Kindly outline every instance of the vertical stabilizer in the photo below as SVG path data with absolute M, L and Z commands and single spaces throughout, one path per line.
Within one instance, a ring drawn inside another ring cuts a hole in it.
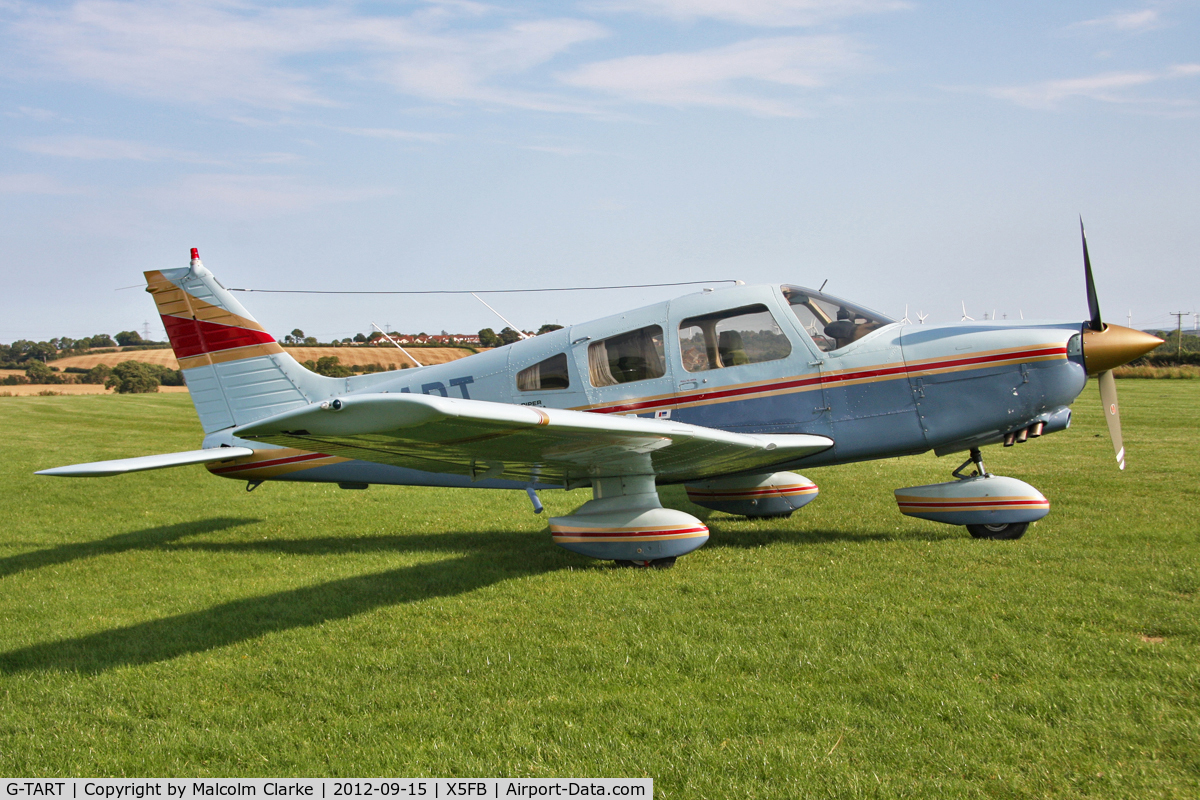
M 148 292 L 152 294 L 206 434 L 242 424 L 309 403 L 311 398 L 329 395 L 338 381 L 313 374 L 295 361 L 234 298 L 201 263 L 197 249 L 193 248 L 190 268 L 145 272 Z

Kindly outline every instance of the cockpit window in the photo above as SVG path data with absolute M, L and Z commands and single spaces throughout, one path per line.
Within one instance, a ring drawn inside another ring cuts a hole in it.
M 827 353 L 842 348 L 863 337 L 868 333 L 895 321 L 883 315 L 832 296 L 798 286 L 782 285 L 781 290 L 800 323 L 811 336 L 819 349 Z
M 691 373 L 720 368 L 775 360 L 787 357 L 791 351 L 791 344 L 765 305 L 757 304 L 738 308 L 725 310 L 683 320 L 679 329 L 681 358 L 684 368 Z

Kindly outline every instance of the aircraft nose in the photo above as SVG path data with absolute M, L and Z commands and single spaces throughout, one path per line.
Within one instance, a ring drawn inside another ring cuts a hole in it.
M 1099 331 L 1092 330 L 1085 325 L 1083 332 L 1083 359 L 1088 375 L 1096 375 L 1127 363 L 1154 349 L 1165 341 L 1148 333 L 1117 325 L 1109 324 Z

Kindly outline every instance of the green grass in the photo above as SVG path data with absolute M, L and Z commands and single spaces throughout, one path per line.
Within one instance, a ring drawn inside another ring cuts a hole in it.
M 557 549 L 522 493 L 381 487 L 358 493 L 318 485 L 266 484 L 251 494 L 196 467 L 95 480 L 34 478 L 35 468 L 197 447 L 200 435 L 187 395 L 5 398 L 0 405 L 7 456 L 0 470 L 0 773 L 23 776 L 650 776 L 658 797 L 1200 797 L 1200 522 L 1194 458 L 1200 438 L 1200 393 L 1191 381 L 1127 381 L 1120 383 L 1129 469 L 1117 472 L 1093 385 L 1077 403 L 1073 428 L 1017 447 L 984 451 L 989 470 L 1028 480 L 1052 500 L 1052 513 L 1018 542 L 974 541 L 960 529 L 901 517 L 891 497 L 893 488 L 945 480 L 960 459 L 920 457 L 806 471 L 822 488 L 822 497 L 787 521 L 753 522 L 713 513 L 711 542 L 669 571 L 620 570 Z M 542 493 L 549 512 L 564 513 L 589 498 L 581 491 Z M 697 513 L 675 486 L 663 491 L 665 503 Z

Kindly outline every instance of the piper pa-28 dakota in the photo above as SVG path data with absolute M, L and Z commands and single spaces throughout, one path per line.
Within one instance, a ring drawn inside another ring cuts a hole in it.
M 202 264 L 194 248 L 189 268 L 145 272 L 205 434 L 201 450 L 53 468 L 37 474 L 74 477 L 103 476 L 201 463 L 214 475 L 248 481 L 332 482 L 348 490 L 380 484 L 526 490 L 539 513 L 538 489 L 592 487 L 593 497 L 574 513 L 548 520 L 553 541 L 570 551 L 627 565 L 667 566 L 708 541 L 709 529 L 692 514 L 661 506 L 657 486 L 684 483 L 691 503 L 746 517 L 784 517 L 816 498 L 818 488 L 795 469 L 925 453 L 969 453 L 949 482 L 894 490 L 900 513 L 965 527 L 976 538 L 1016 539 L 1049 511 L 1049 501 L 1027 482 L 986 472 L 979 448 L 994 444 L 1010 445 L 1065 429 L 1088 376 L 1096 376 L 1119 466 L 1125 467 L 1113 370 L 1161 344 L 1157 337 L 1102 321 L 1084 237 L 1085 276 L 1090 317 L 1087 321 L 971 322 L 914 326 L 819 291 L 792 285 L 743 285 L 703 291 L 526 339 L 445 364 L 339 378 L 318 375 L 296 362 Z

